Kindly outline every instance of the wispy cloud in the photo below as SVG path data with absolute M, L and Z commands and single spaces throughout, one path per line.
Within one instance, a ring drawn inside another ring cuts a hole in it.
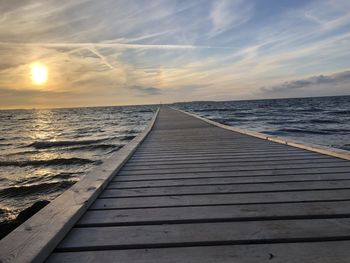
M 107 58 L 101 54 L 93 47 L 86 47 L 86 49 L 90 51 L 90 52 L 94 54 L 101 59 L 102 63 L 104 64 L 111 69 L 114 69 L 114 66 L 113 66 L 109 63 Z
M 104 48 L 109 48 L 132 49 L 228 49 L 231 47 L 217 46 L 213 46 L 191 45 L 186 45 L 154 44 L 135 44 L 121 43 L 117 43 L 81 42 L 75 42 L 69 43 L 71 42 L 61 43 L 57 42 L 57 43 L 34 42 L 32 43 L 0 42 L 0 46 L 27 47 L 44 47 L 67 48 L 71 47 L 80 48 L 86 48 L 93 52 L 93 53 L 97 51 L 93 49 L 93 47 Z
M 211 10 L 210 17 L 213 26 L 211 31 L 211 35 L 215 35 L 223 32 L 231 28 L 240 26 L 250 20 L 253 12 L 253 7 L 252 2 L 241 0 L 218 0 L 213 2 L 213 9 Z

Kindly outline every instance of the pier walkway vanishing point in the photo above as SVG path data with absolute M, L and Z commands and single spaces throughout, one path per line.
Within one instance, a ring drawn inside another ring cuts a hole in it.
M 328 155 L 322 149 L 317 152 L 290 146 L 258 137 L 232 131 L 177 110 L 162 106 L 157 116 L 145 131 L 119 152 L 42 210 L 0 242 L 1 262 L 84 262 L 182 263 L 237 262 L 259 263 L 264 262 L 316 262 L 323 263 L 350 262 L 350 160 L 346 152 L 329 153 L 344 159 Z

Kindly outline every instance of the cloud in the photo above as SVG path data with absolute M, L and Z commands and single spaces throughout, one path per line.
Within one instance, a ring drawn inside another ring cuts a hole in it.
M 350 69 L 349 71 L 345 71 L 343 72 L 337 73 L 327 76 L 324 75 L 314 76 L 308 78 L 290 81 L 285 82 L 279 85 L 276 85 L 268 87 L 263 87 L 260 89 L 264 92 L 287 91 L 297 89 L 302 89 L 306 88 L 310 86 L 314 86 L 328 84 L 334 84 L 332 85 L 339 84 L 345 84 L 350 85 Z
M 218 49 L 229 49 L 229 47 L 219 46 L 190 45 L 186 45 L 176 44 L 172 45 L 170 44 L 139 44 L 117 43 L 91 42 L 82 42 L 50 43 L 43 42 L 27 43 L 4 42 L 0 42 L 0 46 L 23 47 L 36 47 L 59 48 L 88 48 L 89 50 L 93 47 L 104 48 L 108 48 L 131 49 L 165 49 L 163 50 L 171 49 L 169 50 L 176 49 Z
M 221 33 L 231 28 L 240 26 L 250 20 L 252 13 L 253 9 L 253 5 L 247 1 L 241 0 L 218 0 L 214 2 L 213 9 L 211 10 L 210 17 L 213 26 L 211 34 L 214 35 Z
M 132 86 L 128 88 L 136 92 L 143 95 L 158 95 L 162 93 L 162 90 L 158 88 L 152 87 L 139 86 L 135 85 L 137 86 Z
M 275 89 L 280 96 L 318 95 L 322 89 L 330 93 L 337 88 L 340 95 L 348 92 L 349 86 L 339 84 L 341 76 L 334 76 L 326 72 L 340 72 L 350 68 L 350 20 L 348 0 L 331 1 L 327 0 L 311 1 L 276 1 L 268 2 L 257 0 L 197 0 L 193 1 L 173 0 L 151 0 L 147 1 L 129 0 L 106 0 L 102 1 L 86 0 L 31 0 L 23 1 L 3 0 L 0 9 L 0 87 L 16 90 L 13 94 L 0 90 L 0 108 L 5 104 L 4 93 L 15 106 L 17 97 L 34 87 L 30 81 L 29 63 L 40 61 L 49 67 L 49 80 L 42 89 L 49 91 L 65 91 L 72 92 L 60 101 L 38 92 L 34 94 L 30 108 L 38 105 L 34 98 L 45 98 L 47 106 L 59 107 L 65 105 L 77 106 L 152 103 L 160 100 L 165 101 L 208 99 L 240 99 L 278 96 L 268 91 Z M 326 88 L 326 82 L 338 84 L 330 89 Z M 261 93 L 260 86 L 265 86 L 265 94 Z M 315 76 L 312 80 L 304 76 Z M 290 95 L 289 90 L 295 91 Z

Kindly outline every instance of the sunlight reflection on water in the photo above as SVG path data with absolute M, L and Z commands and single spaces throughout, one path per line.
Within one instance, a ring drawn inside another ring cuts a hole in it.
M 128 107 L 109 107 L 87 108 L 27 110 L 6 110 L 0 111 L 0 216 L 0 220 L 11 217 L 24 208 L 41 199 L 51 200 L 61 193 L 91 169 L 120 148 L 142 131 L 152 117 L 156 108 L 152 106 L 130 106 Z

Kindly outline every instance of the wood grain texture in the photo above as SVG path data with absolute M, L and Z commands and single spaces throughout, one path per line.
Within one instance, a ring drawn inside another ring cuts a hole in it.
M 251 171 L 259 171 L 290 170 L 297 170 L 315 168 L 313 167 L 322 168 L 343 168 L 350 173 L 350 163 L 346 161 L 341 161 L 335 160 L 328 162 L 321 162 L 316 164 L 310 163 L 306 163 L 300 164 L 296 163 L 290 164 L 275 164 L 277 165 L 269 164 L 243 164 L 235 165 L 229 163 L 225 165 L 219 165 L 206 167 L 206 166 L 203 167 L 199 165 L 195 167 L 187 167 L 184 165 L 179 168 L 164 168 L 141 170 L 121 170 L 118 175 L 120 176 L 125 175 L 142 175 L 173 174 L 178 174 L 208 172 L 228 172 Z
M 273 169 L 275 170 L 268 169 L 262 170 L 258 170 L 253 168 L 250 170 L 246 170 L 232 171 L 232 169 L 225 169 L 218 171 L 207 171 L 183 173 L 173 173 L 145 174 L 136 174 L 128 175 L 118 174 L 114 180 L 148 180 L 171 179 L 196 178 L 215 177 L 220 177 L 227 176 L 232 177 L 273 176 L 279 177 L 280 176 L 298 175 L 302 176 L 306 176 L 310 174 L 328 174 L 345 173 L 350 174 L 350 169 L 347 167 L 314 167 L 298 169 Z
M 241 184 L 268 184 L 272 183 L 293 182 L 306 182 L 329 181 L 346 180 L 344 181 L 350 180 L 350 177 L 348 173 L 341 173 L 329 174 L 319 174 L 297 175 L 290 175 L 275 177 L 277 176 L 239 177 L 232 177 L 228 176 L 218 177 L 206 177 L 178 179 L 150 180 L 137 180 L 139 181 L 118 180 L 110 182 L 106 189 L 119 189 L 152 188 L 162 187 L 183 186 L 212 185 Z
M 55 253 L 49 258 L 48 263 L 59 263 L 63 262 L 78 263 L 82 262 L 87 263 L 124 262 L 143 263 L 177 263 L 179 258 L 184 263 L 212 263 L 214 262 L 227 263 L 237 262 L 242 263 L 261 263 L 268 262 L 289 263 L 313 262 L 322 263 L 348 263 L 350 260 L 350 250 L 345 248 L 350 246 L 350 241 L 335 241 L 331 242 L 314 242 L 266 244 L 210 246 L 167 248 L 143 249 L 117 250 Z
M 289 220 L 250 221 L 240 222 L 203 223 L 191 224 L 176 224 L 162 225 L 103 227 L 73 228 L 70 232 L 57 248 L 57 251 L 68 251 L 140 248 L 190 246 L 205 244 L 209 245 L 226 244 L 238 244 L 271 243 L 296 242 L 350 239 L 350 218 L 342 218 L 340 219 L 311 219 Z
M 350 197 L 350 192 L 347 188 L 346 190 L 335 190 L 305 191 L 281 192 L 259 193 L 218 194 L 206 195 L 208 194 L 196 195 L 170 196 L 148 197 L 120 198 L 98 198 L 91 207 L 91 209 L 107 209 L 136 208 L 159 207 L 186 206 L 220 205 L 225 204 L 250 204 L 255 203 L 259 204 L 268 203 L 279 203 L 302 202 L 306 202 L 332 200 L 348 200 Z
M 100 198 L 136 197 L 149 196 L 165 196 L 184 195 L 207 194 L 230 193 L 249 193 L 272 192 L 283 192 L 317 190 L 340 189 L 350 189 L 350 181 L 330 181 L 324 182 L 321 181 L 311 182 L 275 183 L 261 184 L 221 185 L 191 186 L 176 186 L 159 188 L 127 189 L 106 189 L 101 193 Z
M 328 202 L 292 203 L 258 204 L 232 205 L 177 207 L 134 209 L 104 210 L 91 210 L 86 213 L 77 224 L 78 227 L 91 226 L 102 226 L 109 225 L 120 226 L 124 225 L 173 224 L 186 223 L 236 221 L 279 219 L 304 218 L 321 218 L 344 217 L 350 217 L 350 201 L 326 201 Z

